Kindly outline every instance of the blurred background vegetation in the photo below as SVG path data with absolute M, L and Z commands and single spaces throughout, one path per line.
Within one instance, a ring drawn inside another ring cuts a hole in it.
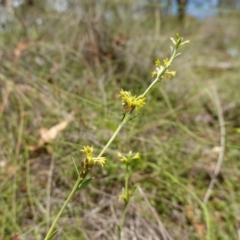
M 92 145 L 98 153 L 111 136 L 119 122 L 123 111 L 119 95 L 121 87 L 137 95 L 142 93 L 152 80 L 151 76 L 156 58 L 162 59 L 169 56 L 170 37 L 178 33 L 191 43 L 180 48 L 182 55 L 176 60 L 171 69 L 177 71 L 177 76 L 170 80 L 165 80 L 151 92 L 140 115 L 125 127 L 106 153 L 107 163 L 104 169 L 96 167 L 92 172 L 94 179 L 90 186 L 75 195 L 58 224 L 59 233 L 55 239 L 116 239 L 123 203 L 117 200 L 123 186 L 123 171 L 116 156 L 117 152 L 127 153 L 131 150 L 141 154 L 141 164 L 134 173 L 131 182 L 139 187 L 128 210 L 123 239 L 205 239 L 208 233 L 213 240 L 240 239 L 240 92 L 239 88 L 240 64 L 240 44 L 239 40 L 240 18 L 240 0 L 198 1 L 191 0 L 178 2 L 155 0 L 81 0 L 38 1 L 34 0 L 7 0 L 1 2 L 0 9 L 0 168 L 0 240 L 12 239 L 41 240 L 49 227 L 49 223 L 57 213 L 67 196 L 77 177 L 71 158 L 80 166 L 82 155 L 79 150 L 85 145 Z M 64 130 L 47 142 L 40 137 L 57 124 L 64 125 Z M 215 170 L 222 162 L 215 185 L 207 202 L 202 204 Z M 166 230 L 170 236 L 163 237 Z M 211 228 L 205 227 L 208 220 Z

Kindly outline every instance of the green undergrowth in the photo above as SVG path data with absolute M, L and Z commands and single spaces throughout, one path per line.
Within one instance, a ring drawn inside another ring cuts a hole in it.
M 156 58 L 165 58 L 169 53 L 169 37 L 178 32 L 192 42 L 182 50 L 183 54 L 172 66 L 177 72 L 176 77 L 163 83 L 153 90 L 147 99 L 147 107 L 141 111 L 141 115 L 129 122 L 112 144 L 106 154 L 107 162 L 104 169 L 95 168 L 91 174 L 95 177 L 90 186 L 81 192 L 76 194 L 58 224 L 61 233 L 55 239 L 112 239 L 117 230 L 116 223 L 106 230 L 108 234 L 95 238 L 104 224 L 95 219 L 112 219 L 113 208 L 120 220 L 122 204 L 117 200 L 124 182 L 122 169 L 117 158 L 117 152 L 140 152 L 142 163 L 134 174 L 131 181 L 141 187 L 166 228 L 174 239 L 205 239 L 206 235 L 212 239 L 238 239 L 240 194 L 239 183 L 240 123 L 239 112 L 240 100 L 239 83 L 239 58 L 229 54 L 229 49 L 234 49 L 240 55 L 240 45 L 236 34 L 240 20 L 228 15 L 200 22 L 190 17 L 186 19 L 186 26 L 180 26 L 174 17 L 162 17 L 160 24 L 161 28 L 156 30 L 156 17 L 152 18 L 154 11 L 153 5 L 138 20 L 134 19 L 129 9 L 125 18 L 113 3 L 109 11 L 113 13 L 118 12 L 112 21 L 100 18 L 94 21 L 95 5 L 90 6 L 86 4 L 86 12 L 84 17 L 68 13 L 58 14 L 51 12 L 31 10 L 25 16 L 25 27 L 20 23 L 15 23 L 5 32 L 1 33 L 0 44 L 1 65 L 0 72 L 1 103 L 0 108 L 0 239 L 12 239 L 18 234 L 21 239 L 42 239 L 48 228 L 47 221 L 55 216 L 67 196 L 77 176 L 72 159 L 80 166 L 81 156 L 80 149 L 86 145 L 94 145 L 95 151 L 100 151 L 120 122 L 123 112 L 119 95 L 120 89 L 131 90 L 134 95 L 140 94 L 151 81 L 151 73 Z M 217 90 L 226 129 L 226 148 L 221 169 L 208 203 L 204 205 L 202 201 L 210 183 L 212 174 L 217 162 L 221 137 L 219 119 L 212 88 Z M 49 128 L 62 121 L 71 111 L 75 112 L 74 118 L 51 144 L 35 151 L 29 151 L 29 146 L 35 146 L 38 142 L 40 128 Z M 155 225 L 155 221 L 144 208 L 146 203 L 137 190 L 132 205 L 134 209 L 143 209 L 139 214 Z M 16 59 L 14 52 L 21 41 L 27 46 Z M 212 31 L 208 25 L 227 27 L 233 22 L 226 35 L 215 27 Z M 43 17 L 43 24 L 39 26 L 30 21 L 34 16 Z M 98 203 L 101 210 L 97 211 L 94 219 L 89 220 L 87 213 L 98 208 Z M 112 199 L 113 207 L 106 206 L 101 208 L 104 199 Z M 134 210 L 130 211 L 126 221 L 134 221 Z M 50 211 L 47 202 L 51 199 Z M 228 67 L 221 67 L 223 62 Z

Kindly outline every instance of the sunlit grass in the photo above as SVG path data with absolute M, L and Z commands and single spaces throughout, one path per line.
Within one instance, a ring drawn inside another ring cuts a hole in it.
M 234 32 L 238 32 L 239 20 L 234 18 L 219 18 L 214 21 L 224 28 L 231 25 L 232 30 L 225 34 L 217 28 L 210 31 L 213 20 L 202 22 L 187 20 L 187 27 L 182 33 L 174 18 L 163 18 L 160 34 L 156 39 L 154 20 L 146 15 L 143 19 L 133 20 L 129 14 L 124 21 L 119 14 L 114 23 L 99 20 L 92 25 L 88 25 L 84 19 L 52 13 L 47 14 L 42 27 L 36 28 L 29 22 L 27 36 L 20 25 L 12 32 L 3 33 L 0 40 L 1 52 L 0 81 L 1 93 L 0 116 L 0 143 L 1 147 L 0 188 L 0 238 L 11 240 L 16 232 L 24 239 L 42 239 L 47 229 L 46 224 L 47 217 L 55 216 L 66 197 L 76 177 L 72 157 L 78 162 L 80 155 L 79 150 L 82 146 L 92 144 L 98 151 L 109 138 L 121 119 L 116 113 L 122 110 L 121 104 L 117 101 L 120 89 L 125 87 L 139 93 L 150 83 L 151 77 L 149 73 L 156 57 L 165 57 L 169 52 L 167 40 L 178 31 L 193 43 L 186 47 L 183 56 L 173 64 L 178 73 L 174 79 L 164 82 L 152 91 L 148 107 L 122 131 L 107 153 L 110 160 L 104 169 L 94 169 L 95 180 L 89 188 L 76 195 L 59 223 L 60 233 L 57 239 L 113 239 L 116 232 L 122 206 L 117 197 L 121 191 L 123 176 L 119 174 L 119 165 L 116 155 L 116 148 L 128 153 L 130 146 L 133 152 L 142 150 L 144 163 L 131 181 L 139 183 L 159 217 L 174 239 L 201 239 L 201 229 L 205 227 L 204 211 L 197 199 L 202 200 L 207 190 L 218 155 L 213 149 L 219 145 L 220 133 L 217 112 L 210 90 L 212 85 L 216 85 L 224 113 L 227 135 L 226 151 L 220 175 L 208 204 L 213 239 L 237 239 L 237 229 L 239 225 L 239 153 L 239 134 L 236 130 L 239 126 L 239 97 L 238 82 L 239 76 L 238 57 L 233 57 L 226 52 L 230 48 L 234 48 L 239 54 L 240 46 Z M 50 127 L 60 122 L 71 110 L 75 110 L 75 118 L 53 143 L 51 155 L 45 151 L 34 154 L 28 152 L 28 146 L 37 143 L 40 127 Z M 140 194 L 136 191 L 136 201 L 130 205 L 125 232 L 130 239 L 133 233 L 128 232 L 129 226 L 135 226 L 134 218 L 139 220 L 143 230 L 147 225 L 153 236 L 159 234 Z M 22 52 L 18 62 L 14 62 L 13 53 L 15 45 L 27 37 L 30 43 L 26 50 Z M 121 33 L 123 45 L 118 48 L 114 39 Z M 222 70 L 218 61 L 230 63 L 231 68 Z M 46 206 L 50 196 L 51 201 L 50 213 Z M 105 52 L 95 51 L 100 44 Z M 47 193 L 51 178 L 51 194 Z M 97 40 L 92 37 L 94 33 L 100 36 Z M 105 229 L 102 235 L 98 235 L 101 229 Z M 126 26 L 127 18 L 131 27 Z M 216 63 L 213 68 L 209 61 Z M 178 181 L 173 181 L 171 175 Z

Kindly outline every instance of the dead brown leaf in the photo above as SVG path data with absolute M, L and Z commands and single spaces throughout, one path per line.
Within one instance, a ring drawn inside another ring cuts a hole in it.
M 203 224 L 195 223 L 193 223 L 193 225 L 197 232 L 201 237 L 202 240 L 203 240 L 207 239 L 204 237 L 205 227 Z
M 13 51 L 14 56 L 14 60 L 15 62 L 18 61 L 22 53 L 23 52 L 28 48 L 30 44 L 28 40 L 27 41 L 26 39 L 22 41 L 17 44 Z
M 44 145 L 49 144 L 55 139 L 56 139 L 57 135 L 67 127 L 70 121 L 72 121 L 74 114 L 74 112 L 71 112 L 67 117 L 66 119 L 55 125 L 49 129 L 47 128 L 42 128 L 39 130 L 40 134 L 40 137 L 36 146 L 30 146 L 28 147 L 29 151 L 35 151 L 43 147 Z

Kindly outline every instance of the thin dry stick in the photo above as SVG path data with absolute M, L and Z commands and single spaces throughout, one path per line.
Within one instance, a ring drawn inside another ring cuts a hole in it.
M 47 195 L 46 210 L 47 227 L 47 228 L 51 227 L 49 226 L 50 224 L 50 211 L 51 203 L 50 205 L 51 201 L 51 190 L 52 178 L 54 166 L 54 157 L 51 157 L 51 161 L 49 170 L 48 175 L 47 191 Z
M 156 220 L 157 220 L 159 228 L 163 238 L 163 240 L 173 240 L 169 233 L 168 232 L 165 228 L 163 224 L 155 210 L 151 205 L 147 197 L 144 193 L 142 189 L 138 186 L 137 188 L 140 194 L 144 200 L 147 204 Z
M 214 171 L 214 173 L 208 188 L 203 200 L 204 203 L 206 204 L 208 201 L 213 189 L 217 179 L 217 177 L 220 171 L 224 156 L 225 148 L 225 136 L 226 134 L 225 125 L 222 108 L 221 105 L 217 91 L 216 86 L 212 86 L 212 90 L 217 110 L 220 128 L 220 150 L 216 167 Z

